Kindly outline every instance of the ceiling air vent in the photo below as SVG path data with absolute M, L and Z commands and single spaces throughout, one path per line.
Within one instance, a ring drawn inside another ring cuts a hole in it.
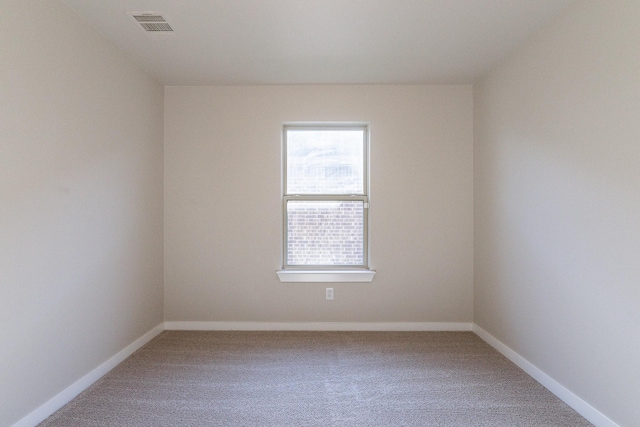
M 165 14 L 157 12 L 127 12 L 128 15 L 134 20 L 137 26 L 143 30 L 150 36 L 154 38 L 159 36 L 161 37 L 175 34 L 172 26 L 169 22 Z

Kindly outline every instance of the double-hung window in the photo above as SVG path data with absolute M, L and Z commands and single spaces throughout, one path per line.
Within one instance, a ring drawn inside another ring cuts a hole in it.
M 369 206 L 368 163 L 368 127 L 363 124 L 338 124 L 306 125 L 292 124 L 283 126 L 283 187 L 284 239 L 283 270 L 296 271 L 302 274 L 312 269 L 317 275 L 327 271 L 336 272 L 368 269 L 368 210 Z

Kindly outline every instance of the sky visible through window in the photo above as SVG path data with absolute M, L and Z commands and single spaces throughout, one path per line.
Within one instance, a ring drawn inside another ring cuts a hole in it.
M 287 194 L 364 194 L 364 181 L 363 166 L 364 162 L 363 137 L 363 130 L 287 130 Z

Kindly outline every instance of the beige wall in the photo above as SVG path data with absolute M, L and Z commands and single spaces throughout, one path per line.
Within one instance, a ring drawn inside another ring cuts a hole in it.
M 162 225 L 163 87 L 135 67 L 59 1 L 11 0 L 2 2 L 0 33 L 0 330 L 0 426 L 12 425 L 162 321 Z
M 640 1 L 600 1 L 574 1 L 555 22 L 507 60 L 474 88 L 475 158 L 475 322 L 621 426 L 639 425 L 640 416 L 640 188 Z
M 472 316 L 472 90 L 470 86 L 274 86 L 270 87 L 167 87 L 165 93 L 165 321 L 339 322 L 471 322 Z M 371 200 L 370 221 L 371 267 L 378 271 L 373 283 L 280 283 L 275 273 L 281 266 L 282 238 L 281 177 L 281 123 L 291 121 L 369 121 L 371 140 Z M 325 302 L 324 291 L 326 286 L 335 287 L 335 301 Z

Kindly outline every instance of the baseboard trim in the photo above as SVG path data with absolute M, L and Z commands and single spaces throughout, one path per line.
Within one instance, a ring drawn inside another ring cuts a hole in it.
M 43 421 L 77 396 L 82 392 L 132 354 L 150 341 L 158 335 L 164 330 L 164 324 L 159 324 L 119 352 L 72 384 L 61 392 L 13 425 L 13 427 L 31 427 L 36 425 Z
M 209 331 L 472 331 L 472 322 L 460 322 L 256 322 L 188 321 L 168 321 L 164 323 L 165 330 L 186 330 Z
M 620 427 L 614 422 L 585 401 L 544 372 L 479 326 L 475 322 L 472 326 L 473 332 L 519 367 L 581 415 L 597 427 Z

